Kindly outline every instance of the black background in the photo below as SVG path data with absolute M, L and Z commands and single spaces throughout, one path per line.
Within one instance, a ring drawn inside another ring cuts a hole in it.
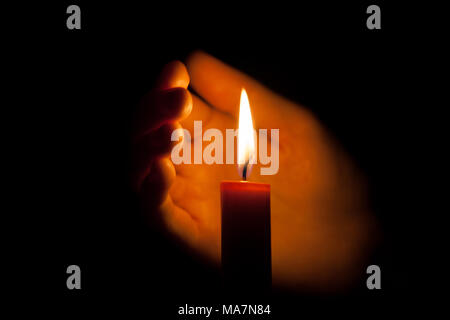
M 20 295 L 30 294 L 40 306 L 61 316 L 94 314 L 113 315 L 118 312 L 141 313 L 147 317 L 159 319 L 176 317 L 177 307 L 184 304 L 211 305 L 227 302 L 220 297 L 220 278 L 215 270 L 197 260 L 194 256 L 143 223 L 138 213 L 137 199 L 128 187 L 130 118 L 137 101 L 150 88 L 163 65 L 174 59 L 182 60 L 193 50 L 202 49 L 251 75 L 274 90 L 304 105 L 315 113 L 338 139 L 369 178 L 373 211 L 382 226 L 383 240 L 370 261 L 382 268 L 382 290 L 369 291 L 365 286 L 366 274 L 361 271 L 361 285 L 350 292 L 332 296 L 279 292 L 271 300 L 274 318 L 296 318 L 306 313 L 335 315 L 340 313 L 362 315 L 401 306 L 418 294 L 421 280 L 419 254 L 423 251 L 416 231 L 421 209 L 414 199 L 418 193 L 415 184 L 418 174 L 412 161 L 416 153 L 415 119 L 420 111 L 414 98 L 419 70 L 421 29 L 410 22 L 415 19 L 407 7 L 376 1 L 382 11 L 382 30 L 366 29 L 366 9 L 372 2 L 348 4 L 316 2 L 312 4 L 279 2 L 246 4 L 239 3 L 167 4 L 147 2 L 143 4 L 76 1 L 42 5 L 20 11 L 32 26 L 25 30 L 26 37 L 14 38 L 14 44 L 24 46 L 17 57 L 18 73 L 10 80 L 18 83 L 22 89 L 16 95 L 18 110 L 27 114 L 21 126 L 29 129 L 20 137 L 27 147 L 27 155 L 17 185 L 33 195 L 16 205 L 31 207 L 26 230 L 17 242 L 23 244 L 14 261 L 24 267 L 21 278 L 35 270 L 35 285 L 30 287 L 29 281 L 15 283 Z M 66 267 L 72 264 L 80 265 L 82 272 L 82 291 L 66 289 Z M 82 30 L 66 29 L 66 7 L 77 3 L 81 8 Z

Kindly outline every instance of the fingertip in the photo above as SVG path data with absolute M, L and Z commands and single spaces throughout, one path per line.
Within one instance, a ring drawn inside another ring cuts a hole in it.
M 157 159 L 153 164 L 150 173 L 144 181 L 142 185 L 142 193 L 145 195 L 147 203 L 150 207 L 156 207 L 163 203 L 167 197 L 170 187 L 175 180 L 176 174 L 175 169 L 173 164 L 168 157 L 166 157 Z
M 176 174 L 175 168 L 172 162 L 169 157 L 164 157 L 155 162 L 155 167 L 160 171 L 161 181 L 161 187 L 165 189 L 166 189 L 167 192 L 168 190 L 175 180 Z
M 169 185 L 171 185 L 172 181 L 165 178 L 174 176 L 175 172 L 173 167 L 173 174 L 170 174 L 170 170 L 163 170 L 174 166 L 169 160 L 167 164 L 166 157 L 170 155 L 171 151 L 178 141 L 172 141 L 172 135 L 174 131 L 180 129 L 181 127 L 180 123 L 174 121 L 163 125 L 158 129 L 143 137 L 133 145 L 132 156 L 132 169 L 130 175 L 131 187 L 138 193 L 148 176 L 151 176 L 150 181 L 168 181 Z
M 176 114 L 176 118 L 177 120 L 181 120 L 187 118 L 191 112 L 193 107 L 193 99 L 191 93 L 186 89 L 179 89 L 178 96 L 179 94 L 179 104 L 180 108 L 179 108 L 177 113 Z
M 163 125 L 158 129 L 143 138 L 141 144 L 144 146 L 141 148 L 145 148 L 151 152 L 155 157 L 168 155 L 176 144 L 179 142 L 175 141 L 172 141 L 171 138 L 174 131 L 181 128 L 180 122 L 172 121 L 174 122 L 169 122 Z
M 193 102 L 192 97 L 188 90 L 184 88 L 174 88 L 165 92 L 160 98 L 158 102 L 158 107 L 163 119 L 169 120 L 180 119 L 184 119 L 191 113 L 192 109 Z
M 165 90 L 173 88 L 183 88 L 187 89 L 190 81 L 189 75 L 186 67 L 179 59 L 174 61 L 170 62 L 164 66 L 156 83 L 156 88 L 160 90 Z

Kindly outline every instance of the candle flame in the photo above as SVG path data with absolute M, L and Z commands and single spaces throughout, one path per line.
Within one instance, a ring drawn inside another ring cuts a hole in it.
M 240 103 L 239 121 L 238 144 L 238 160 L 239 172 L 245 181 L 250 173 L 253 162 L 254 163 L 256 154 L 255 149 L 254 133 L 253 124 L 248 97 L 244 88 L 241 92 Z

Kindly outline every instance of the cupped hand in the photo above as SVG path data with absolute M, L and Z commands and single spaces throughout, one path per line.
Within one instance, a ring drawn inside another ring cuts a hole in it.
M 255 129 L 279 129 L 279 172 L 274 175 L 261 175 L 258 163 L 253 169 L 249 181 L 269 183 L 271 187 L 272 241 L 272 268 L 274 284 L 293 288 L 319 290 L 332 290 L 345 288 L 365 272 L 365 259 L 374 235 L 374 223 L 368 210 L 365 185 L 362 177 L 349 158 L 310 111 L 278 95 L 251 78 L 203 52 L 195 52 L 187 59 L 186 66 L 176 60 L 165 67 L 155 88 L 144 97 L 137 113 L 133 146 L 135 161 L 133 175 L 133 185 L 140 195 L 146 207 L 157 214 L 166 229 L 185 244 L 214 262 L 220 263 L 220 182 L 224 180 L 240 180 L 235 164 L 173 164 L 170 157 L 171 150 L 176 142 L 171 142 L 171 134 L 174 129 L 182 127 L 192 133 L 191 142 L 203 138 L 194 135 L 194 121 L 202 120 L 203 132 L 209 128 L 216 128 L 222 131 L 225 140 L 225 129 L 237 129 L 240 92 L 243 87 L 248 93 Z M 196 94 L 187 91 L 189 84 Z

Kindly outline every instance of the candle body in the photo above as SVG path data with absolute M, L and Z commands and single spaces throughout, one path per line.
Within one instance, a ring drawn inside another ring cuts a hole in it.
M 266 291 L 271 288 L 271 250 L 270 185 L 266 184 L 243 181 L 223 181 L 221 185 L 221 219 L 222 223 L 221 234 L 222 269 L 227 287 L 235 288 L 257 292 L 261 290 Z

